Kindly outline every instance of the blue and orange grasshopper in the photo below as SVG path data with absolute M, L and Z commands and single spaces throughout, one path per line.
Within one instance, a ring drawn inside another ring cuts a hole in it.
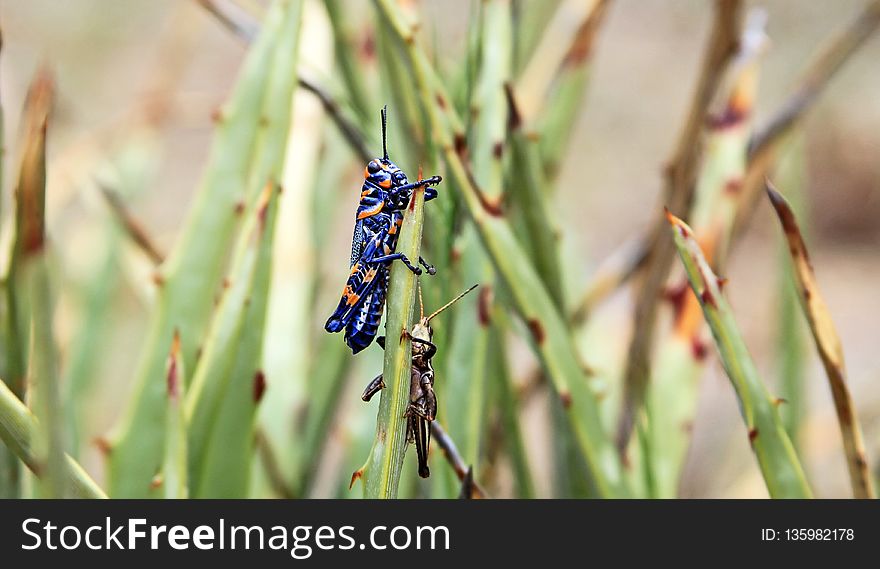
M 357 211 L 351 251 L 350 272 L 338 306 L 325 325 L 326 331 L 334 333 L 345 329 L 345 342 L 355 354 L 368 347 L 376 335 L 384 308 L 390 263 L 398 259 L 416 275 L 421 275 L 422 269 L 412 264 L 404 254 L 395 252 L 399 232 L 403 219 L 403 211 L 408 204 L 414 188 L 425 186 L 425 202 L 437 198 L 437 189 L 432 187 L 441 181 L 440 175 L 409 183 L 406 174 L 388 158 L 386 139 L 386 109 L 381 110 L 383 157 L 372 160 L 366 165 L 360 201 Z M 435 274 L 435 268 L 419 257 L 418 261 L 431 274 Z

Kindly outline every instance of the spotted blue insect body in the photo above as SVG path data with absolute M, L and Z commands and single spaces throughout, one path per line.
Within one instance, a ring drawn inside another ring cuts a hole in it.
M 345 330 L 345 342 L 355 354 L 368 347 L 376 335 L 384 308 L 390 262 L 399 260 L 417 275 L 423 272 L 404 255 L 395 252 L 399 232 L 403 219 L 403 211 L 408 205 L 413 189 L 424 185 L 426 202 L 437 197 L 437 190 L 431 186 L 441 182 L 439 175 L 409 184 L 406 174 L 388 158 L 386 142 L 386 110 L 382 109 L 382 124 L 383 157 L 372 160 L 366 166 L 360 200 L 357 210 L 351 252 L 350 273 L 337 308 L 325 324 L 325 330 L 333 333 Z M 420 257 L 418 261 L 433 275 L 434 269 Z

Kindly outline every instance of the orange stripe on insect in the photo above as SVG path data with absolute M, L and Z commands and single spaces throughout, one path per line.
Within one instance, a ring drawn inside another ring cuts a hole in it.
M 377 270 L 374 268 L 370 268 L 372 269 L 369 269 L 364 277 L 364 282 L 370 282 L 374 279 L 377 274 Z
M 359 301 L 360 297 L 361 296 L 354 293 L 353 293 L 348 296 L 346 304 L 349 306 L 353 306 Z
M 378 185 L 386 189 L 390 188 L 392 184 L 392 182 L 390 178 L 380 181 Z
M 347 298 L 353 294 L 353 290 L 349 284 L 346 284 L 343 290 L 342 295 L 343 298 Z
M 371 207 L 373 208 L 363 210 L 357 215 L 357 219 L 363 219 L 377 214 L 381 211 L 384 206 L 384 202 L 379 201 L 375 206 Z

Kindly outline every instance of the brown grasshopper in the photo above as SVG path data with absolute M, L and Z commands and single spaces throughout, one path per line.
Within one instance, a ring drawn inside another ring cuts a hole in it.
M 428 478 L 430 474 L 427 462 L 431 436 L 431 424 L 437 415 L 437 400 L 433 387 L 435 374 L 432 363 L 432 359 L 438 348 L 432 343 L 433 331 L 429 323 L 432 319 L 459 300 L 479 285 L 475 284 L 429 316 L 425 317 L 420 287 L 419 290 L 420 319 L 410 332 L 405 332 L 403 336 L 412 342 L 412 357 L 410 395 L 410 403 L 406 413 L 407 423 L 407 440 L 416 444 L 419 477 Z M 362 401 L 369 401 L 375 393 L 385 388 L 382 373 L 369 383 L 362 394 Z M 384 350 L 385 344 L 385 336 L 379 336 L 376 341 Z

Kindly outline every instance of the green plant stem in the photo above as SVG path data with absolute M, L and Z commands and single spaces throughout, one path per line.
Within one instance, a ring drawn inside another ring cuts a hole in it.
M 499 411 L 504 428 L 504 444 L 513 468 L 516 497 L 527 499 L 535 497 L 535 488 L 521 429 L 522 421 L 520 420 L 513 382 L 513 376 L 510 372 L 505 343 L 506 334 L 509 324 L 503 311 L 496 307 L 492 319 L 492 332 L 490 336 L 490 354 L 494 360 L 495 380 L 498 394 Z
M 176 499 L 187 498 L 189 494 L 187 452 L 187 423 L 184 403 L 185 399 L 183 379 L 185 375 L 180 356 L 180 341 L 179 334 L 175 333 L 169 353 L 166 376 L 168 410 L 167 416 L 165 454 L 162 472 L 162 482 L 164 490 L 164 497 L 168 499 Z
M 407 415 L 411 378 L 411 343 L 404 335 L 411 327 L 416 299 L 416 276 L 401 263 L 394 263 L 391 269 L 387 300 L 386 339 L 383 373 L 386 388 L 382 390 L 377 421 L 376 437 L 363 472 L 364 482 L 364 497 L 369 498 L 396 498 L 407 444 Z M 424 187 L 415 188 L 405 215 L 396 250 L 411 259 L 419 259 L 424 214 Z
M 318 352 L 312 363 L 309 379 L 310 396 L 306 413 L 306 423 L 302 431 L 302 443 L 300 451 L 300 470 L 296 495 L 304 497 L 310 495 L 322 453 L 328 441 L 334 415 L 340 403 L 340 395 L 344 392 L 345 381 L 352 362 L 345 344 L 328 335 L 319 343 Z
M 706 260 L 689 227 L 682 221 L 667 212 L 677 250 L 687 273 L 691 288 L 699 300 L 704 316 L 710 327 L 725 370 L 736 392 L 748 433 L 748 437 L 770 494 L 771 498 L 811 498 L 812 493 L 791 442 L 786 433 L 777 409 L 778 401 L 771 398 L 757 372 L 736 324 L 729 305 L 721 293 L 719 281 Z
M 42 475 L 45 469 L 35 450 L 35 442 L 39 435 L 40 430 L 37 419 L 4 383 L 0 381 L 0 437 L 8 448 L 38 477 Z M 73 459 L 65 455 L 61 467 L 62 481 L 64 488 L 63 495 L 74 498 L 107 498 L 103 491 Z
M 513 306 L 530 332 L 531 342 L 566 409 L 577 434 L 578 441 L 601 496 L 622 497 L 629 495 L 618 455 L 602 427 L 595 398 L 589 390 L 586 374 L 564 321 L 513 232 L 498 203 L 488 202 L 474 183 L 462 155 L 456 148 L 456 128 L 461 122 L 448 105 L 441 109 L 439 101 L 449 100 L 427 58 L 415 42 L 415 33 L 399 16 L 390 0 L 374 0 L 388 25 L 387 29 L 396 35 L 413 70 L 413 79 L 419 90 L 423 107 L 431 119 L 432 131 L 440 146 L 453 184 L 458 189 L 470 218 L 477 228 L 483 245 L 504 285 L 510 290 Z

